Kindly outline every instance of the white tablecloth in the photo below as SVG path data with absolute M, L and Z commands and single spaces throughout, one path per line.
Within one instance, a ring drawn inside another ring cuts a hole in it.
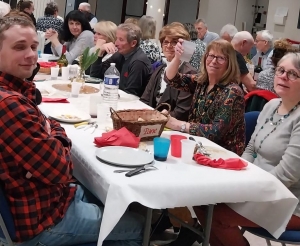
M 156 162 L 157 170 L 148 172 L 128 178 L 123 174 L 112 173 L 117 168 L 101 163 L 95 156 L 96 148 L 93 143 L 94 137 L 101 136 L 102 130 L 98 129 L 92 134 L 88 131 L 79 130 L 68 124 L 62 124 L 73 143 L 72 151 L 74 159 L 74 175 L 103 202 L 105 206 L 98 244 L 102 245 L 103 241 L 120 219 L 130 203 L 138 202 L 147 207 L 158 209 L 220 203 L 227 203 L 237 212 L 268 230 L 272 234 L 277 237 L 283 232 L 298 202 L 297 198 L 274 176 L 251 164 L 244 171 L 237 171 L 217 169 L 194 164 L 182 164 L 180 159 L 169 156 L 167 162 Z M 66 107 L 70 109 L 80 107 L 83 111 L 88 109 L 88 96 L 83 96 L 76 99 L 70 98 L 71 104 L 41 103 L 40 108 L 46 113 L 56 108 Z M 118 103 L 120 108 L 145 108 L 146 106 L 138 101 Z M 219 146 L 204 138 L 199 138 L 205 146 Z M 168 137 L 173 132 L 163 132 L 164 136 Z M 150 142 L 148 148 L 153 148 Z

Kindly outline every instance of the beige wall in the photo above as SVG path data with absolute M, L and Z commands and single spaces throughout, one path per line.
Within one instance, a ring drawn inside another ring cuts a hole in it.
M 58 4 L 59 12 L 59 16 L 63 17 L 64 18 L 65 13 L 66 1 L 64 0 L 56 0 L 54 1 Z
M 270 0 L 269 4 L 267 20 L 266 29 L 271 30 L 269 31 L 273 34 L 276 39 L 281 38 L 289 38 L 291 39 L 300 41 L 300 29 L 297 29 L 298 18 L 299 14 L 300 6 L 300 0 Z M 284 26 L 274 25 L 273 21 L 275 12 L 276 12 L 277 7 L 287 7 L 289 8 L 288 13 L 288 15 Z

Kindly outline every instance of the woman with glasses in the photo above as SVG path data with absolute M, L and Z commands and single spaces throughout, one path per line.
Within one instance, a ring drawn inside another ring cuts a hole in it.
M 288 53 L 279 61 L 275 70 L 274 89 L 280 98 L 272 100 L 266 104 L 258 119 L 257 124 L 251 139 L 242 157 L 248 161 L 269 172 L 282 182 L 299 200 L 300 196 L 300 144 L 299 140 L 300 136 L 300 58 L 300 53 Z M 259 226 L 238 214 L 224 204 L 218 204 L 214 209 L 210 242 L 210 246 L 228 246 L 226 245 L 246 246 L 250 245 L 240 231 L 239 226 L 250 227 L 259 227 Z M 300 231 L 300 205 L 298 204 L 293 215 L 287 224 L 286 229 Z M 200 222 L 204 224 L 205 218 L 205 206 L 194 208 Z
M 256 85 L 258 89 L 267 90 L 271 91 L 271 92 L 275 93 L 274 86 L 275 69 L 277 66 L 278 61 L 287 53 L 290 52 L 294 52 L 298 50 L 295 48 L 288 42 L 284 39 L 281 40 L 278 40 L 274 42 L 274 48 L 273 53 L 271 57 L 271 59 L 273 66 L 265 70 L 260 73 L 259 74 L 257 81 L 257 85 Z
M 175 57 L 166 69 L 164 80 L 172 87 L 182 91 L 189 92 L 194 95 L 190 110 L 188 122 L 179 120 L 174 117 L 170 117 L 167 123 L 167 127 L 175 130 L 207 138 L 223 147 L 240 155 L 244 152 L 245 145 L 244 98 L 242 89 L 238 86 L 239 78 L 239 70 L 235 51 L 230 43 L 224 40 L 217 40 L 210 43 L 207 48 L 201 63 L 200 74 L 196 76 L 194 75 L 178 73 L 178 67 L 181 62 L 180 59 L 184 51 L 182 46 L 183 40 L 181 38 L 175 47 Z
M 164 26 L 160 32 L 159 37 L 161 44 L 163 53 L 166 59 L 165 64 L 160 65 L 154 72 L 151 77 L 143 94 L 140 100 L 150 106 L 154 108 L 161 103 L 167 103 L 171 105 L 171 110 L 170 115 L 180 120 L 187 120 L 192 99 L 192 94 L 189 92 L 179 91 L 173 88 L 166 84 L 163 77 L 165 69 L 171 62 L 175 55 L 175 50 L 174 48 L 180 38 L 186 40 L 190 39 L 189 33 L 185 30 L 183 26 L 179 25 L 174 25 L 171 23 L 170 25 Z M 190 64 L 186 62 L 182 62 L 177 66 L 177 70 L 181 73 L 191 74 L 195 74 L 196 70 Z

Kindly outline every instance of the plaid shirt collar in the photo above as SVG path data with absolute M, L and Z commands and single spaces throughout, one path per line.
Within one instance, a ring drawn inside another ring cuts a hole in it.
M 25 96 L 31 100 L 34 101 L 36 100 L 36 87 L 34 83 L 18 78 L 14 76 L 0 71 L 0 87 L 6 87 L 7 90 L 14 91 L 19 93 Z

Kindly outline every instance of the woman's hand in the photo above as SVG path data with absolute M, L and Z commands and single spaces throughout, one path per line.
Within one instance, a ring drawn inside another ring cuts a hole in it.
M 106 43 L 106 41 L 102 39 L 98 39 L 96 45 L 95 49 L 100 49 L 99 56 L 103 56 L 104 52 L 108 53 L 109 54 L 114 54 L 117 50 L 116 46 L 111 42 L 110 43 Z
M 173 130 L 177 131 L 181 131 L 183 125 L 185 125 L 185 132 L 188 133 L 189 133 L 190 123 L 178 120 L 175 118 L 171 116 L 169 116 L 168 123 L 167 121 L 166 127 Z
M 45 38 L 50 40 L 52 42 L 56 40 L 58 40 L 58 35 L 57 31 L 54 31 L 56 30 L 50 28 L 50 29 L 47 30 L 45 34 Z
M 175 58 L 179 60 L 181 59 L 181 55 L 183 54 L 184 50 L 182 46 L 182 44 L 184 41 L 183 39 L 179 39 L 175 47 L 174 46 L 175 52 Z
M 168 121 L 166 125 L 167 128 L 178 131 L 179 130 L 181 129 L 181 125 L 180 122 L 182 121 L 180 121 L 175 118 L 171 116 L 169 116 Z

